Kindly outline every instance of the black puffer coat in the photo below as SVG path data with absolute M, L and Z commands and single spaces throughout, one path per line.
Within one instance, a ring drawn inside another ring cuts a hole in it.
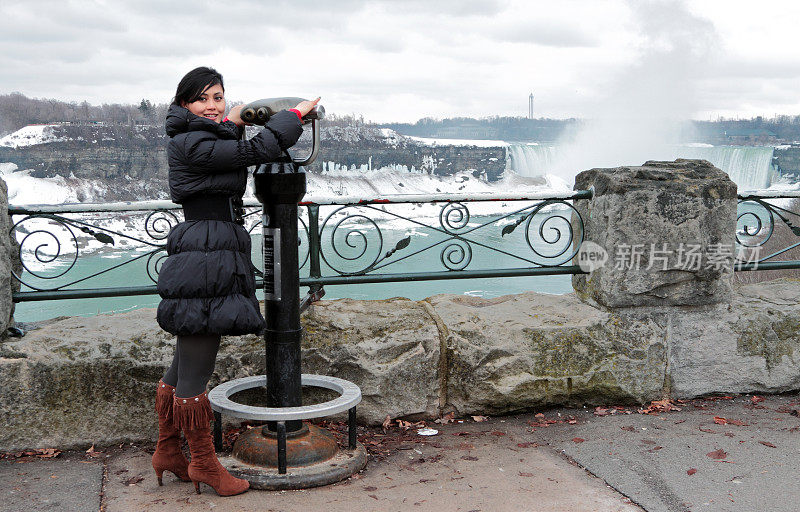
M 255 296 L 255 281 L 250 257 L 251 247 L 250 235 L 237 223 L 214 220 L 195 220 L 183 222 L 173 227 L 167 239 L 167 257 L 159 271 L 158 290 L 162 300 L 158 306 L 157 321 L 163 329 L 175 335 L 257 333 L 264 328 L 264 320 Z M 283 150 L 293 145 L 301 135 L 303 129 L 295 113 L 284 111 L 274 114 L 262 131 L 250 140 L 238 140 L 242 130 L 231 122 L 218 123 L 191 113 L 183 107 L 172 105 L 167 114 L 166 130 L 170 140 L 168 144 L 169 182 L 172 201 L 179 203 L 196 194 L 243 197 L 245 191 L 249 166 L 276 160 Z

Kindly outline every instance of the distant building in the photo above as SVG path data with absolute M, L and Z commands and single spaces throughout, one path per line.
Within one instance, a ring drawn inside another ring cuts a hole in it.
M 529 97 L 528 114 L 528 119 L 533 119 L 534 117 L 534 97 L 533 93 L 530 93 Z

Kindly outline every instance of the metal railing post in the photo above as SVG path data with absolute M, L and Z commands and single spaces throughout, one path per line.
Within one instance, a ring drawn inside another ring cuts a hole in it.
M 320 251 L 321 246 L 320 242 L 319 221 L 319 205 L 307 205 L 308 212 L 309 246 L 309 258 L 310 270 L 309 277 L 313 279 L 321 278 Z M 313 295 L 322 288 L 322 284 L 310 284 L 310 291 Z

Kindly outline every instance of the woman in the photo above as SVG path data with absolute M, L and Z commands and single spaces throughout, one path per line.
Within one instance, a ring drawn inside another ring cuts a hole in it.
M 214 368 L 221 335 L 237 335 L 260 332 L 265 326 L 255 294 L 255 283 L 250 256 L 251 244 L 249 235 L 242 225 L 241 206 L 248 175 L 246 167 L 275 160 L 298 140 L 302 132 L 301 120 L 320 100 L 304 101 L 291 110 L 275 113 L 261 132 L 249 140 L 239 140 L 245 124 L 240 117 L 241 107 L 234 107 L 223 121 L 225 106 L 223 78 L 215 69 L 199 67 L 186 74 L 180 82 L 166 118 L 166 131 L 170 139 L 167 150 L 171 199 L 184 208 L 185 221 L 173 227 L 167 239 L 167 257 L 159 272 L 158 289 L 161 297 L 157 317 L 160 327 L 178 337 L 173 362 L 158 384 L 156 402 L 159 425 L 159 439 L 152 461 L 160 486 L 164 470 L 169 471 L 185 481 L 192 481 L 198 494 L 200 481 L 210 485 L 221 496 L 235 495 L 248 490 L 249 482 L 232 477 L 216 459 L 210 429 L 212 412 L 205 389 Z M 191 462 L 187 462 L 180 449 L 180 429 L 189 444 Z

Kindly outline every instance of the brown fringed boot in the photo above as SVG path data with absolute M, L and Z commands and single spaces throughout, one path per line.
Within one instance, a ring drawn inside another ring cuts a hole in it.
M 216 456 L 211 433 L 210 422 L 213 416 L 212 410 L 206 392 L 195 397 L 185 398 L 175 397 L 174 416 L 176 428 L 182 429 L 190 447 L 191 460 L 188 469 L 189 476 L 195 486 L 196 493 L 200 494 L 199 483 L 206 483 L 214 489 L 219 496 L 231 496 L 245 492 L 249 487 L 249 481 L 233 477 L 219 462 Z
M 183 481 L 190 481 L 188 470 L 188 462 L 181 451 L 179 430 L 173 425 L 173 411 L 174 388 L 159 380 L 156 396 L 155 408 L 158 416 L 159 430 L 158 442 L 152 458 L 152 464 L 156 474 L 159 486 L 163 485 L 162 476 L 164 471 L 170 471 Z

